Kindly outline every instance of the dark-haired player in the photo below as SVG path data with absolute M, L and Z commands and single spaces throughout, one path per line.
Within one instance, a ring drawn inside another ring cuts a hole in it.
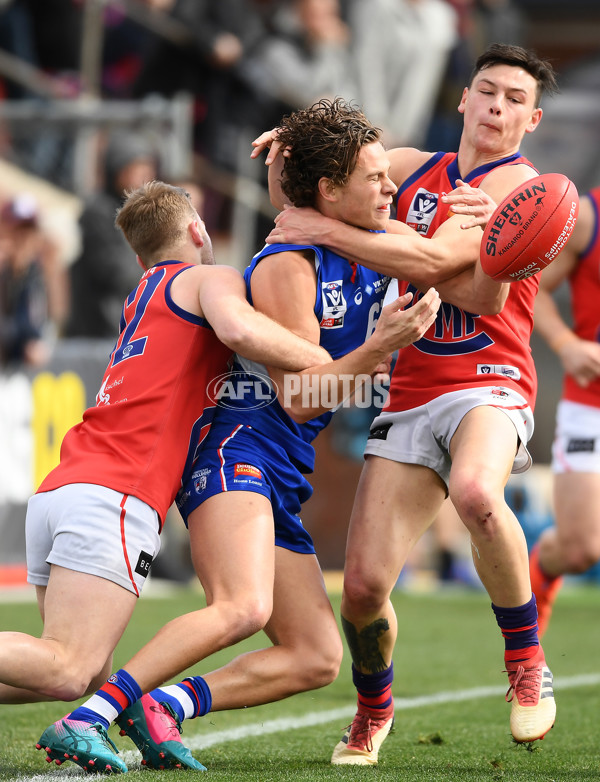
M 506 644 L 504 659 L 510 685 L 506 700 L 512 700 L 511 729 L 515 741 L 528 742 L 544 737 L 555 721 L 552 680 L 537 633 L 537 612 L 529 578 L 526 543 L 520 524 L 504 500 L 504 488 L 511 471 L 525 471 L 531 461 L 525 445 L 532 434 L 536 376 L 529 346 L 538 276 L 510 285 L 489 286 L 489 301 L 472 287 L 483 274 L 478 263 L 472 272 L 465 272 L 444 284 L 436 284 L 443 301 L 435 324 L 423 338 L 401 352 L 392 377 L 389 406 L 372 424 L 347 542 L 341 622 L 352 654 L 354 683 L 358 691 L 358 710 L 352 725 L 333 752 L 333 764 L 373 764 L 394 720 L 392 654 L 399 629 L 389 597 L 412 547 L 433 521 L 447 493 L 471 535 L 475 565 L 492 601 L 492 607 Z M 542 118 L 541 95 L 557 88 L 551 65 L 521 47 L 493 43 L 479 58 L 457 109 L 465 118 L 458 153 L 429 153 L 414 149 L 390 150 L 390 176 L 398 186 L 397 214 L 402 223 L 392 223 L 387 236 L 371 236 L 368 243 L 352 228 L 307 210 L 285 209 L 268 241 L 315 241 L 368 265 L 384 263 L 388 272 L 401 279 L 400 290 L 413 292 L 418 301 L 424 268 L 403 254 L 408 231 L 415 230 L 423 237 L 423 255 L 435 261 L 443 241 L 472 242 L 471 231 L 460 232 L 464 218 L 475 202 L 450 212 L 444 196 L 463 180 L 498 203 L 515 187 L 538 173 L 518 150 L 525 134 L 533 132 Z M 272 144 L 269 159 L 274 160 L 280 147 Z M 479 257 L 479 245 L 473 246 L 472 263 Z M 276 137 L 276 132 L 263 138 L 264 144 Z

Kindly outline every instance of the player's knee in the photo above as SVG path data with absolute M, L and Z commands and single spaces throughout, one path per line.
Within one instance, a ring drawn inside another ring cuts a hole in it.
M 300 671 L 303 683 L 302 687 L 304 691 L 321 688 L 333 682 L 338 675 L 343 655 L 343 649 L 341 641 L 338 635 L 337 639 L 333 638 L 326 643 L 319 642 L 318 646 L 314 645 L 302 652 Z
M 596 564 L 600 558 L 600 551 L 589 542 L 570 541 L 563 549 L 566 562 L 566 572 L 573 574 L 580 574 L 584 573 Z
M 494 535 L 501 511 L 505 504 L 503 494 L 486 484 L 485 480 L 479 479 L 475 476 L 471 476 L 450 487 L 450 497 L 461 519 L 472 534 L 483 534 L 490 537 Z
M 251 636 L 263 629 L 267 623 L 272 613 L 272 601 L 268 596 L 263 597 L 251 594 L 240 601 L 231 601 L 224 610 L 226 617 L 225 625 L 227 629 L 225 633 L 229 636 L 230 643 L 235 643 Z
M 64 669 L 56 673 L 46 686 L 41 689 L 42 694 L 53 699 L 67 702 L 71 702 L 95 691 L 95 689 L 92 683 L 98 681 L 95 676 L 95 672 L 86 667 L 74 665 L 68 669 Z
M 388 584 L 383 579 L 371 574 L 368 578 L 359 572 L 345 571 L 343 597 L 345 605 L 351 607 L 351 613 L 359 612 L 377 613 L 387 601 L 390 589 Z

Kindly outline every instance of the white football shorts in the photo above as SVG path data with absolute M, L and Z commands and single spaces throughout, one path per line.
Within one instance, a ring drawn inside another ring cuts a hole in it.
M 465 414 L 475 407 L 486 405 L 501 409 L 512 421 L 517 431 L 519 443 L 512 470 L 513 474 L 524 472 L 531 466 L 532 460 L 526 446 L 533 433 L 534 424 L 532 411 L 524 397 L 509 388 L 498 386 L 486 386 L 446 393 L 421 406 L 403 412 L 383 412 L 373 420 L 364 453 L 403 463 L 418 464 L 432 468 L 448 486 L 451 463 L 449 452 L 450 441 Z
M 578 472 L 600 473 L 600 408 L 566 400 L 560 400 L 557 408 L 555 437 L 552 448 L 552 471 L 557 474 L 571 471 Z
M 134 496 L 126 495 L 99 485 L 78 483 L 63 486 L 54 490 L 33 495 L 28 502 L 26 521 L 26 551 L 28 583 L 44 586 L 48 583 L 51 564 L 108 579 L 139 596 L 153 560 L 160 550 L 159 520 L 157 511 Z

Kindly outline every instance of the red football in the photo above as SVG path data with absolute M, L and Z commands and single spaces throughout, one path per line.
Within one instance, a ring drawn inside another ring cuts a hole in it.
M 576 222 L 579 209 L 579 197 L 576 187 L 566 176 L 556 173 L 549 173 L 527 180 L 514 190 L 499 204 L 484 230 L 480 248 L 480 260 L 484 272 L 499 282 L 512 282 L 535 275 L 552 262 L 568 242 Z

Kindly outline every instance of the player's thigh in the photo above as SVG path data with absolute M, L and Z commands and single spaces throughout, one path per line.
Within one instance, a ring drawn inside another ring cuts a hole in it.
M 555 520 L 558 534 L 561 541 L 567 546 L 574 545 L 583 545 L 600 553 L 600 473 L 588 472 L 566 472 L 554 476 L 554 498 Z
M 367 456 L 364 464 L 356 494 L 350 522 L 346 552 L 345 575 L 352 573 L 358 577 L 387 581 L 393 586 L 400 570 L 411 550 L 435 517 L 446 494 L 445 485 L 435 471 L 421 465 L 401 463 L 375 456 Z
M 42 638 L 57 644 L 66 664 L 85 666 L 93 676 L 100 671 L 119 641 L 132 615 L 137 599 L 134 593 L 105 578 L 52 565 L 44 599 L 44 626 Z
M 203 586 L 209 603 L 219 599 L 234 600 L 251 595 L 266 594 L 271 599 L 274 574 L 274 529 L 272 508 L 269 499 L 263 494 L 247 491 L 229 491 L 211 496 L 191 513 L 188 520 L 192 558 L 196 572 Z
M 265 630 L 271 641 L 277 645 L 314 650 L 334 656 L 341 653 L 341 642 L 334 613 L 327 595 L 322 573 L 315 555 L 298 553 L 276 545 L 275 550 L 275 574 L 273 612 Z
M 451 440 L 450 449 L 452 464 L 450 479 L 450 494 L 457 493 L 459 497 L 463 488 L 474 481 L 502 492 L 512 469 L 519 441 L 517 431 L 512 421 L 502 410 L 486 405 L 481 405 L 473 408 L 465 414 Z

